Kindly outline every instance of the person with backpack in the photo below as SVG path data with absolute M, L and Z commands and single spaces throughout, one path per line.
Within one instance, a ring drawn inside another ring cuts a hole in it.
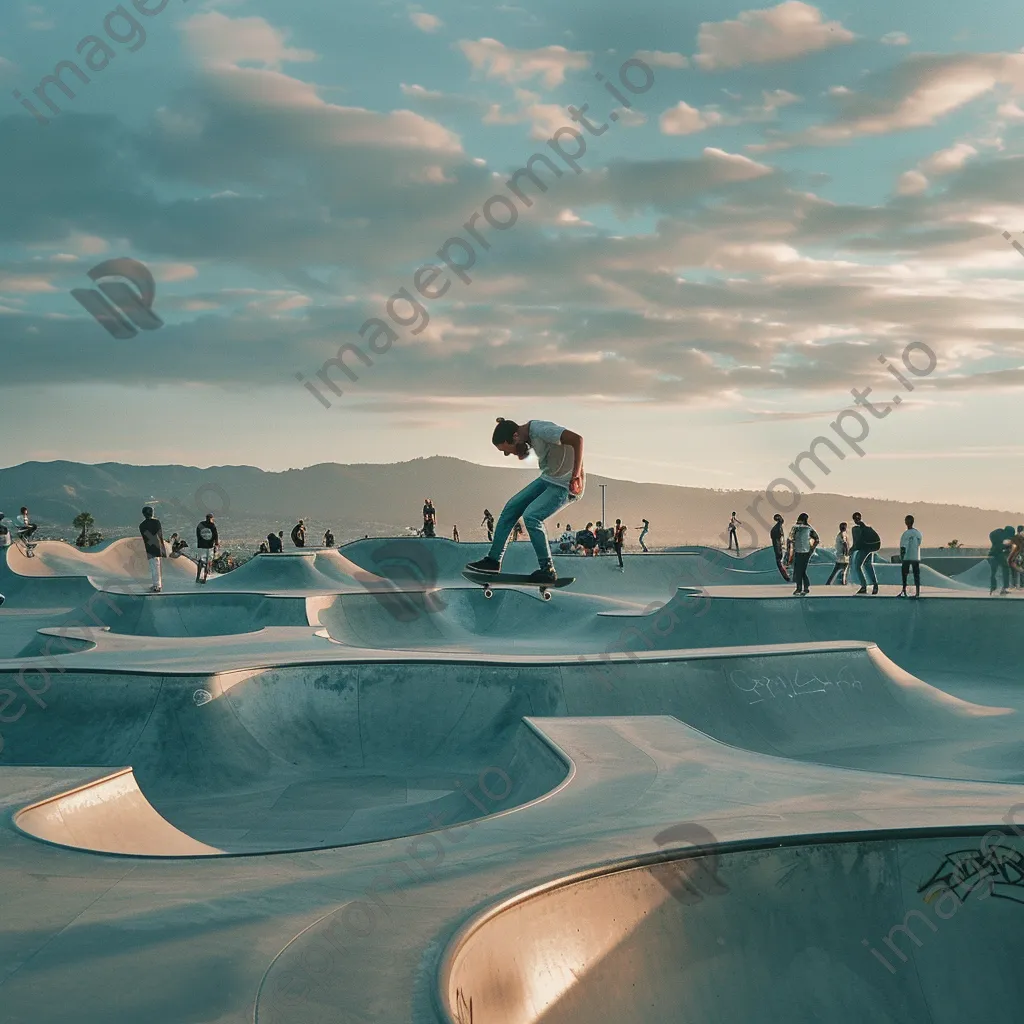
M 905 520 L 906 529 L 900 537 L 900 546 L 902 587 L 897 597 L 908 598 L 907 589 L 908 576 L 912 570 L 914 578 L 915 590 L 914 598 L 920 598 L 920 552 L 923 540 L 922 534 L 914 527 L 915 519 L 914 515 L 906 515 Z
M 143 521 L 139 527 L 151 573 L 152 581 L 151 592 L 160 593 L 162 589 L 162 560 L 166 554 L 160 521 L 154 517 L 154 511 L 152 507 L 146 506 L 142 509 Z
M 210 568 L 216 550 L 219 546 L 219 536 L 213 513 L 207 513 L 206 518 L 196 527 L 197 553 L 197 570 L 196 583 L 203 583 L 207 581 Z
M 819 542 L 819 536 L 808 523 L 808 513 L 801 513 L 790 532 L 788 545 L 792 564 L 794 568 L 793 579 L 796 586 L 792 596 L 804 596 L 809 593 L 809 580 L 807 574 L 807 566 L 812 554 Z
M 873 556 L 881 547 L 880 537 L 874 529 L 864 522 L 860 512 L 854 512 L 852 518 L 854 525 L 852 531 L 852 567 L 855 578 L 860 584 L 860 589 L 855 592 L 855 596 L 868 594 L 865 570 L 872 585 L 872 596 L 877 595 L 879 588 L 873 562 Z
M 293 545 L 298 548 L 303 548 L 305 544 L 306 527 L 303 519 L 300 519 L 298 523 L 293 527 L 290 535 Z
M 624 565 L 622 557 L 622 551 L 624 544 L 624 536 L 627 528 L 622 524 L 621 519 L 616 519 L 613 537 L 613 545 L 618 561 L 618 567 L 620 571 L 624 571 Z
M 281 534 L 282 531 L 277 534 L 268 533 L 267 538 L 268 549 L 269 553 L 283 553 L 283 542 Z
M 792 581 L 785 566 L 786 554 L 786 547 L 783 540 L 784 534 L 784 517 L 777 512 L 773 517 L 774 523 L 770 532 L 770 536 L 777 567 L 784 581 L 789 582 Z
M 839 585 L 845 585 L 848 577 L 850 558 L 850 538 L 847 530 L 849 525 L 845 522 L 840 522 L 835 540 L 835 562 L 831 573 L 827 580 L 825 585 L 831 585 L 834 579 L 839 575 Z

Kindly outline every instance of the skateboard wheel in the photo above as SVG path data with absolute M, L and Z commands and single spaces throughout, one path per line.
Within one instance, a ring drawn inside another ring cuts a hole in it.
M 493 590 L 488 587 L 484 589 L 484 595 L 485 599 L 491 599 L 493 595 Z
M 550 590 L 541 590 L 543 600 L 547 601 L 551 600 L 552 596 Z

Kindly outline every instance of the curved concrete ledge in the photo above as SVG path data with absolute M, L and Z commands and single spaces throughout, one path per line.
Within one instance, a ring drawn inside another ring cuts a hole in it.
M 221 855 L 224 851 L 199 842 L 174 827 L 155 810 L 140 789 L 132 769 L 128 767 L 112 774 L 23 808 L 13 816 L 15 826 L 28 835 L 51 844 L 102 853 L 128 854 L 138 856 L 185 857 Z
M 571 1024 L 620 1021 L 653 1024 L 676 1021 L 728 1024 L 738 1021 L 917 1021 L 938 1024 L 1015 1017 L 1024 989 L 1018 965 L 1024 949 L 1021 921 L 1023 846 L 1019 838 L 952 831 L 942 837 L 906 838 L 897 832 L 881 838 L 837 838 L 745 849 L 711 846 L 699 852 L 613 867 L 538 888 L 486 911 L 463 928 L 449 946 L 440 969 L 439 988 L 442 1012 L 448 1024 L 495 1020 L 508 1024 Z M 987 864 L 992 870 L 995 899 L 974 872 Z M 969 858 L 963 883 L 950 874 Z

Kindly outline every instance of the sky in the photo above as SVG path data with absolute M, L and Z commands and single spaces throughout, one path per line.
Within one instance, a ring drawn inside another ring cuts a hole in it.
M 553 420 L 584 435 L 588 471 L 637 481 L 761 491 L 822 435 L 845 457 L 820 447 L 830 474 L 809 467 L 820 491 L 1024 509 L 1019 410 L 1024 399 L 1024 209 L 1024 11 L 1001 0 L 980 7 L 923 3 L 837 5 L 587 0 L 489 4 L 436 0 L 422 6 L 386 0 L 127 0 L 8 0 L 0 10 L 0 422 L 3 466 L 34 460 L 259 466 L 273 471 L 325 462 L 393 462 L 439 454 L 495 465 L 503 461 L 489 443 L 495 417 Z M 128 315 L 116 337 L 92 314 L 97 305 Z

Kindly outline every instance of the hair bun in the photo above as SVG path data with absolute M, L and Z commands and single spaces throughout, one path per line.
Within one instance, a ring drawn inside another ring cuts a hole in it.
M 504 422 L 504 418 L 500 416 L 496 418 L 496 422 L 499 423 Z

